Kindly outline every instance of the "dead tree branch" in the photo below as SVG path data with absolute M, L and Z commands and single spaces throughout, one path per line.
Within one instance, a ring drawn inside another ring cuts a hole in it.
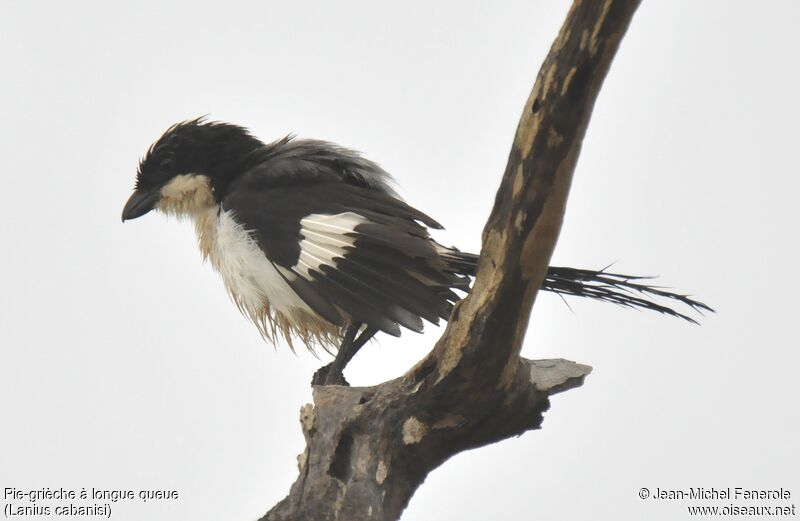
M 519 357 L 532 306 L 546 272 L 560 230 L 571 179 L 595 100 L 620 42 L 638 4 L 638 0 L 576 0 L 540 70 L 523 112 L 492 213 L 485 227 L 479 268 L 471 293 L 455 309 L 446 330 L 430 354 L 402 377 L 370 388 L 314 387 L 314 404 L 302 408 L 301 421 L 308 448 L 298 457 L 300 474 L 289 495 L 265 515 L 262 520 L 396 520 L 428 473 L 454 454 L 539 428 L 550 395 L 581 385 L 590 367 L 563 360 L 530 361 Z

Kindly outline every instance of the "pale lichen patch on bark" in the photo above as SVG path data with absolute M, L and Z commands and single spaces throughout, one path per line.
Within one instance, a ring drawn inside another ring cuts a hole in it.
M 599 45 L 598 36 L 607 16 L 612 3 L 610 0 L 606 0 L 603 5 L 602 10 L 596 22 L 592 32 L 590 43 L 590 53 L 594 55 L 597 51 Z
M 560 51 L 568 41 L 571 34 L 571 30 L 567 28 L 567 29 L 561 31 L 558 36 L 554 44 L 555 51 Z
M 506 241 L 505 233 L 491 228 L 485 235 L 483 252 L 489 252 L 482 255 L 482 263 L 491 262 L 491 268 L 485 266 L 479 269 L 480 275 L 476 279 L 469 296 L 458 304 L 459 308 L 459 320 L 449 322 L 440 344 L 442 351 L 438 353 L 435 385 L 441 382 L 462 360 L 464 347 L 472 332 L 471 319 L 477 315 L 483 307 L 496 298 L 497 291 L 504 277 L 504 273 L 501 267 L 505 265 L 505 257 L 508 253 L 503 246 Z
M 535 89 L 531 94 L 527 102 L 519 132 L 515 138 L 514 145 L 514 149 L 520 151 L 523 161 L 527 158 L 532 149 L 534 140 L 537 136 L 540 125 L 543 119 L 543 115 L 541 110 L 533 112 L 533 108 L 539 98 L 539 89 Z
M 545 251 L 541 247 L 542 235 L 548 236 L 557 232 L 558 227 L 555 223 L 548 219 L 544 219 L 541 215 L 539 220 L 536 224 L 534 232 L 531 232 L 525 240 L 522 248 L 520 264 L 523 278 L 527 280 L 537 277 L 543 278 L 547 265 L 542 263 L 548 261 L 552 251 Z
M 375 477 L 376 482 L 380 485 L 383 483 L 388 475 L 388 468 L 384 461 L 380 460 L 378 463 L 376 472 Z
M 355 445 L 356 448 L 354 457 L 352 460 L 352 469 L 355 475 L 361 477 L 361 476 L 366 477 L 369 472 L 369 466 L 371 459 L 371 454 L 369 444 L 356 442 Z
M 525 179 L 523 166 L 524 165 L 520 164 L 517 169 L 514 180 L 512 188 L 512 197 L 517 198 L 521 192 L 524 185 L 524 181 Z
M 588 30 L 583 30 L 581 34 L 581 38 L 579 46 L 580 50 L 586 50 L 588 42 L 589 42 L 589 34 Z
M 564 139 L 552 126 L 548 130 L 547 144 L 548 148 L 554 148 L 558 146 L 563 143 Z
M 568 72 L 564 79 L 562 83 L 561 94 L 563 96 L 565 95 L 568 89 L 571 82 L 577 71 L 577 67 L 572 67 Z
M 545 75 L 544 82 L 543 86 L 542 99 L 545 100 L 551 91 L 551 88 L 557 68 L 554 62 L 548 69 Z
M 516 215 L 514 223 L 515 228 L 517 232 L 521 232 L 523 229 L 523 227 L 525 216 L 523 212 L 520 212 L 520 213 Z
M 492 264 L 492 268 L 490 272 L 490 277 L 480 276 L 476 278 L 475 283 L 484 290 L 492 291 L 493 283 L 489 278 L 501 269 L 498 269 L 505 264 L 508 252 L 503 249 L 507 242 L 507 231 L 504 227 L 503 229 L 491 229 L 484 238 L 484 245 L 482 249 L 482 254 L 485 254 Z M 493 298 L 493 292 L 485 294 L 480 294 L 480 303 Z M 475 299 L 468 299 L 471 302 Z
M 540 103 L 538 102 L 541 91 L 541 85 L 537 83 L 534 86 L 526 102 L 520 122 L 520 130 L 525 128 L 534 126 L 535 122 L 533 123 L 530 122 L 531 115 L 537 113 Z M 533 110 L 535 106 L 537 110 Z
M 402 429 L 403 440 L 404 444 L 408 445 L 417 443 L 421 441 L 427 433 L 427 426 L 415 417 L 411 415 L 404 423 Z
M 458 341 L 453 340 L 448 342 L 443 353 L 439 358 L 438 371 L 438 377 L 435 383 L 438 383 L 456 367 L 461 359 L 463 343 Z M 448 326 L 453 338 L 465 338 L 467 331 L 463 331 L 464 328 L 459 328 L 456 326 Z
M 311 430 L 313 425 L 314 417 L 314 406 L 311 404 L 306 404 L 301 408 L 300 419 L 303 430 L 307 432 Z

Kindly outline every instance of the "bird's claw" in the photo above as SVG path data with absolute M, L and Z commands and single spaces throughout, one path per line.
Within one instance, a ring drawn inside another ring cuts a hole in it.
M 334 385 L 349 386 L 349 384 L 344 377 L 342 371 L 335 372 L 331 372 L 333 362 L 318 369 L 314 374 L 311 382 L 312 386 L 321 385 Z

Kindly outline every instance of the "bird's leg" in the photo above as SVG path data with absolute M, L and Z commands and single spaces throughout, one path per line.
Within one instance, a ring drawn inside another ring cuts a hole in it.
M 348 385 L 343 375 L 343 370 L 345 366 L 355 353 L 353 347 L 355 338 L 361 325 L 360 323 L 351 323 L 346 326 L 341 345 L 338 349 L 334 361 L 320 368 L 314 375 L 312 379 L 312 385 Z
M 351 323 L 346 328 L 342 343 L 338 350 L 333 362 L 331 363 L 324 382 L 325 385 L 348 385 L 343 375 L 344 368 L 354 355 L 358 348 L 355 347 L 355 340 L 361 325 L 360 323 Z
M 353 340 L 352 347 L 344 358 L 342 366 L 342 370 L 362 347 L 378 332 L 378 330 L 369 326 L 367 326 L 360 334 L 358 337 Z
M 344 341 L 343 346 L 338 353 L 328 372 L 325 381 L 325 385 L 349 385 L 343 375 L 343 371 L 346 366 L 359 350 L 377 333 L 377 329 L 368 326 L 345 347 Z M 355 328 L 357 332 L 360 326 Z
M 377 329 L 367 326 L 358 336 L 358 331 L 362 324 L 351 324 L 346 327 L 342 343 L 333 362 L 319 369 L 315 374 L 312 380 L 312 385 L 348 385 L 343 375 L 343 370 L 349 362 L 360 349 L 370 339 L 376 334 Z

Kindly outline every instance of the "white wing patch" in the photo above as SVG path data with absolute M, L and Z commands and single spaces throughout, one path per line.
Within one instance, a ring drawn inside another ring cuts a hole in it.
M 352 247 L 356 238 L 355 229 L 358 225 L 369 221 L 364 217 L 350 211 L 332 215 L 316 214 L 311 214 L 301 220 L 301 232 L 302 239 L 299 244 L 301 249 L 299 258 L 292 270 L 309 280 L 313 280 L 314 276 L 313 272 L 319 273 L 321 266 L 335 267 L 338 259 L 345 257 L 348 246 Z

